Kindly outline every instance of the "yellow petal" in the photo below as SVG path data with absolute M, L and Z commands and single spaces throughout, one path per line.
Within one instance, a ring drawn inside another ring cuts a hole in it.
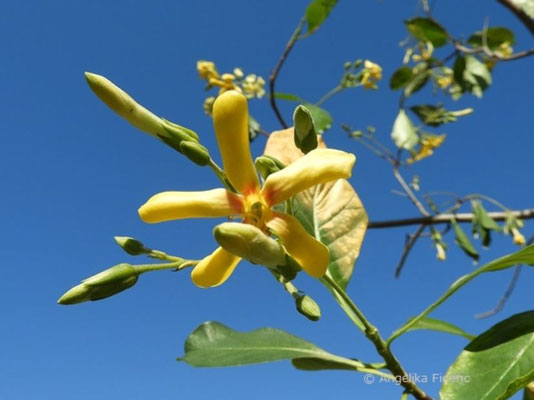
M 210 255 L 201 260 L 194 268 L 191 274 L 192 281 L 198 286 L 204 288 L 212 287 L 220 285 L 228 279 L 241 259 L 242 258 L 236 256 L 220 247 L 219 247 Z
M 310 275 L 317 278 L 322 277 L 326 272 L 329 261 L 329 249 L 323 244 L 308 234 L 296 218 L 287 214 L 276 214 L 276 217 L 267 223 L 267 226 L 279 237 L 287 251 L 301 266 Z
M 186 218 L 220 217 L 233 215 L 242 213 L 242 197 L 232 193 L 224 189 L 214 189 L 209 191 L 187 192 L 163 192 L 155 195 L 148 200 L 144 205 L 139 208 L 138 213 L 143 221 L 149 223 L 154 223 Z
M 354 155 L 339 150 L 329 149 L 315 149 L 297 160 L 282 170 L 271 174 L 266 180 L 262 189 L 262 196 L 272 205 L 279 203 L 298 193 L 318 184 L 324 183 L 343 178 L 349 178 L 351 175 L 351 171 L 356 159 Z
M 229 90 L 220 95 L 216 100 L 213 106 L 213 115 L 215 131 L 223 162 L 224 169 L 229 179 L 239 192 L 245 194 L 258 190 L 259 183 L 250 152 L 248 128 L 248 107 L 246 98 L 241 94 L 234 90 Z

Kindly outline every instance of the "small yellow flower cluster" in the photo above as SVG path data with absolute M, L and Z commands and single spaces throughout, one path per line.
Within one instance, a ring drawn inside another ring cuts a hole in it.
M 234 90 L 245 95 L 244 96 L 250 99 L 255 97 L 260 98 L 265 95 L 265 81 L 262 77 L 255 74 L 250 74 L 245 77 L 242 68 L 236 68 L 230 73 L 219 74 L 214 63 L 210 61 L 200 60 L 197 63 L 197 70 L 200 78 L 208 82 L 207 90 L 213 87 L 219 87 L 219 95 L 229 90 Z M 213 104 L 216 98 L 212 96 L 207 98 L 204 102 L 203 108 L 206 114 L 211 115 Z
M 432 56 L 434 49 L 434 47 L 431 42 L 428 41 L 424 43 L 419 42 L 417 46 L 417 50 L 418 49 L 420 54 L 416 53 L 412 55 L 412 60 L 415 62 L 421 61 L 425 61 L 429 60 Z
M 500 56 L 503 57 L 508 57 L 512 55 L 513 53 L 513 49 L 510 44 L 510 42 L 503 42 L 497 49 L 495 52 Z
M 408 163 L 413 163 L 420 160 L 430 156 L 433 154 L 433 150 L 440 146 L 444 141 L 446 137 L 446 134 L 436 135 L 432 135 L 426 134 L 421 137 L 419 150 L 413 154 L 413 158 L 407 160 Z
M 376 82 L 382 79 L 382 70 L 381 66 L 372 62 L 368 60 L 364 60 L 364 68 L 362 71 L 361 83 L 365 89 L 376 89 L 377 87 Z

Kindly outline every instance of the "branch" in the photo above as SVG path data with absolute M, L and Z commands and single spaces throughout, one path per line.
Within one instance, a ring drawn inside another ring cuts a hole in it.
M 406 260 L 412 248 L 415 244 L 418 239 L 421 235 L 427 224 L 421 224 L 418 228 L 412 235 L 408 235 L 406 243 L 400 260 L 395 270 L 394 276 L 397 278 L 399 277 Z
M 403 189 L 406 193 L 412 202 L 417 208 L 421 214 L 428 218 L 429 214 L 423 205 L 415 195 L 400 173 L 398 166 L 398 164 L 395 164 L 393 170 L 394 176 L 401 185 Z
M 415 217 L 411 218 L 391 220 L 381 221 L 373 221 L 369 222 L 367 228 L 372 229 L 387 228 L 414 225 L 431 225 L 452 223 L 451 222 L 453 218 L 458 222 L 471 222 L 475 217 L 473 213 L 464 213 L 452 214 L 449 213 L 445 214 L 438 214 L 434 216 Z M 534 209 L 525 209 L 503 212 L 489 212 L 488 215 L 497 221 L 504 221 L 509 213 L 510 214 L 517 218 L 524 219 L 534 219 Z
M 273 110 L 276 116 L 281 124 L 283 128 L 289 128 L 287 124 L 284 120 L 278 107 L 276 103 L 275 94 L 275 83 L 279 73 L 287 57 L 298 39 L 304 25 L 306 19 L 302 18 L 299 22 L 295 30 L 289 40 L 281 56 L 271 74 L 269 78 L 269 93 L 270 103 Z
M 477 54 L 482 53 L 488 57 L 494 59 L 501 61 L 511 61 L 526 57 L 534 54 L 534 48 L 515 53 L 509 56 L 502 56 L 492 51 L 486 47 L 481 47 L 471 48 L 463 45 L 455 40 L 454 44 L 455 48 L 459 51 L 466 54 Z
M 522 10 L 517 7 L 511 0 L 498 0 L 498 2 L 511 11 L 523 24 L 530 32 L 534 37 L 534 20 Z

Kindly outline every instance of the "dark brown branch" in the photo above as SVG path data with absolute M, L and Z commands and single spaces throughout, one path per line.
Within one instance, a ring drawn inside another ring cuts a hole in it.
M 517 7 L 512 1 L 508 0 L 498 0 L 498 2 L 511 11 L 523 24 L 530 32 L 534 37 L 534 20 L 522 10 Z
M 453 217 L 458 222 L 472 222 L 474 215 L 473 213 L 459 213 L 455 214 L 440 214 L 433 216 L 428 216 L 382 221 L 370 221 L 368 224 L 368 229 L 373 229 L 397 227 L 413 225 L 433 225 L 451 223 Z M 521 219 L 534 219 L 534 209 L 525 209 L 521 210 L 509 211 L 510 214 Z M 502 221 L 506 219 L 508 212 L 490 212 L 488 213 L 495 221 Z
M 421 224 L 418 228 L 412 235 L 408 235 L 406 243 L 400 260 L 395 270 L 395 278 L 399 277 L 408 256 L 412 248 L 418 239 L 421 235 L 426 226 L 425 224 Z
M 270 103 L 273 110 L 275 114 L 283 128 L 288 128 L 287 124 L 283 118 L 279 109 L 276 102 L 275 93 L 275 83 L 279 73 L 288 55 L 297 41 L 305 23 L 305 19 L 301 19 L 295 30 L 289 40 L 281 56 L 271 74 L 269 78 L 269 93 Z

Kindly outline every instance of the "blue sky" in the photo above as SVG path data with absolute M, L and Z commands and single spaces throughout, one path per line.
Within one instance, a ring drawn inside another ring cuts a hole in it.
M 0 34 L 3 38 L 2 64 L 0 173 L 3 185 L 0 207 L 4 211 L 0 231 L 2 250 L 0 362 L 0 399 L 125 399 L 228 398 L 249 399 L 292 398 L 321 399 L 335 391 L 338 397 L 367 398 L 399 398 L 400 390 L 392 384 L 365 385 L 360 375 L 347 372 L 306 373 L 294 370 L 288 362 L 228 369 L 197 369 L 176 362 L 188 334 L 203 321 L 218 320 L 240 331 L 269 326 L 283 329 L 309 340 L 330 351 L 378 362 L 371 346 L 350 323 L 319 284 L 302 275 L 296 283 L 322 305 L 323 319 L 313 324 L 296 313 L 291 299 L 262 268 L 243 265 L 224 286 L 206 291 L 194 287 L 186 274 L 163 272 L 144 275 L 135 288 L 105 301 L 66 307 L 55 304 L 59 295 L 82 279 L 122 261 L 136 262 L 114 244 L 113 235 L 130 235 L 143 240 L 147 245 L 186 257 L 201 258 L 216 246 L 210 231 L 217 221 L 201 220 L 145 225 L 138 219 L 136 209 L 153 194 L 165 190 L 201 190 L 219 186 L 209 171 L 195 166 L 150 137 L 139 132 L 104 107 L 85 85 L 84 70 L 107 76 L 156 113 L 196 130 L 213 154 L 217 154 L 210 120 L 202 112 L 203 84 L 197 79 L 195 65 L 198 59 L 214 60 L 223 72 L 236 66 L 267 77 L 309 1 L 123 1 L 4 1 L 0 6 Z M 486 193 L 513 208 L 532 208 L 531 169 L 532 58 L 497 66 L 494 81 L 483 100 L 468 96 L 454 104 L 425 90 L 414 102 L 442 101 L 454 108 L 474 107 L 476 113 L 440 130 L 449 136 L 435 156 L 414 166 L 410 171 L 419 175 L 424 189 Z M 344 61 L 366 57 L 384 66 L 385 78 L 378 91 L 349 90 L 325 104 L 336 120 L 358 127 L 373 125 L 386 143 L 397 111 L 398 94 L 387 89 L 387 80 L 404 55 L 397 44 L 407 36 L 402 21 L 416 13 L 416 1 L 380 1 L 352 2 L 344 0 L 316 34 L 297 45 L 280 76 L 278 88 L 314 101 L 338 83 Z M 421 241 L 410 256 L 401 279 L 391 277 L 408 230 L 401 228 L 368 232 L 349 292 L 385 336 L 437 297 L 457 277 L 473 269 L 471 261 L 452 246 L 446 263 L 437 263 L 431 242 Z M 515 293 L 503 312 L 489 320 L 475 320 L 472 315 L 493 307 L 507 285 L 511 270 L 484 276 L 456 295 L 434 314 L 476 334 L 512 314 L 532 308 L 531 271 L 524 271 Z M 330 146 L 354 152 L 358 158 L 352 181 L 372 220 L 413 216 L 417 213 L 409 201 L 390 192 L 397 187 L 388 165 L 346 137 L 337 124 L 325 137 Z M 435 15 L 457 37 L 480 29 L 487 15 L 492 25 L 510 26 L 516 33 L 519 48 L 532 47 L 532 37 L 511 15 L 494 2 L 449 0 L 438 2 Z M 410 372 L 421 374 L 443 373 L 465 344 L 464 340 L 438 333 L 413 332 L 398 340 L 393 349 Z M 250 104 L 251 110 L 267 131 L 279 128 L 266 100 Z M 508 237 L 498 237 L 482 259 L 482 263 L 517 249 Z M 253 155 L 260 155 L 265 140 L 260 138 L 252 144 Z M 440 386 L 428 383 L 423 388 L 435 396 Z M 291 114 L 291 105 L 282 106 L 287 119 Z M 524 233 L 532 233 L 530 222 Z

